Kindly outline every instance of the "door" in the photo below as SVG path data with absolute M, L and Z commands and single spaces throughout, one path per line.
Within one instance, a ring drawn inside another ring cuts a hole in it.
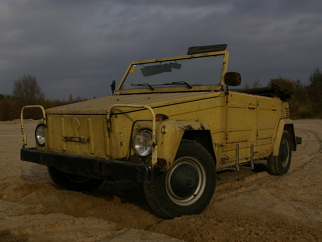
M 243 93 L 234 92 L 230 92 L 226 97 L 226 144 L 223 150 L 223 154 L 226 159 L 226 164 L 223 166 L 232 166 L 236 161 L 236 159 L 238 163 L 248 162 L 250 158 L 251 145 L 256 142 L 257 128 L 257 111 L 258 105 L 256 96 Z

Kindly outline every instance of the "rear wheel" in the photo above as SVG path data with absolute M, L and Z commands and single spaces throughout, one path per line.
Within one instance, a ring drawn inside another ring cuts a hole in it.
M 206 208 L 213 196 L 216 182 L 216 172 L 214 160 L 207 150 L 203 146 L 196 142 L 188 140 L 183 140 L 179 148 L 173 164 L 169 171 L 160 173 L 150 182 L 145 184 L 145 195 L 148 202 L 152 209 L 154 209 L 157 214 L 165 218 L 171 218 L 183 215 L 196 214 L 200 213 Z
M 277 156 L 270 156 L 267 161 L 268 169 L 269 173 L 275 175 L 282 175 L 288 172 L 291 162 L 291 154 L 292 156 L 291 149 L 291 140 L 290 136 L 288 132 L 284 130 L 281 141 L 279 151 L 279 155 Z
M 53 183 L 57 185 L 60 189 L 63 189 L 77 191 L 93 191 L 100 186 L 103 182 L 103 180 L 76 175 L 63 172 L 53 167 L 48 167 L 48 172 Z

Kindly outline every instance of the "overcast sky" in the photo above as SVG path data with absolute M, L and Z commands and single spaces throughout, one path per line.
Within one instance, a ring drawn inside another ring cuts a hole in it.
M 110 95 L 110 85 L 112 80 L 119 81 L 130 62 L 134 61 L 172 56 L 185 55 L 189 46 L 219 44 L 226 43 L 230 52 L 230 59 L 228 70 L 240 72 L 242 76 L 242 87 L 247 82 L 251 85 L 257 78 L 264 87 L 273 78 L 280 76 L 308 84 L 310 74 L 317 68 L 322 69 L 322 0 L 316 0 L 235 0 L 231 1 L 199 0 L 164 0 L 160 1 L 146 0 L 124 0 L 106 1 L 70 0 L 66 1 L 52 0 L 0 0 L 0 94 L 12 94 L 13 82 L 25 74 L 35 75 L 47 99 L 68 99 L 70 95 L 90 98 Z

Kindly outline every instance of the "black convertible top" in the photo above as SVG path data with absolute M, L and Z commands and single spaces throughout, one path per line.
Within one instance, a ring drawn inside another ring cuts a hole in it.
M 293 93 L 284 88 L 274 84 L 273 84 L 269 87 L 258 88 L 250 89 L 236 89 L 233 91 L 239 92 L 256 95 L 270 97 L 279 97 L 282 101 L 286 101 L 290 99 L 292 94 Z

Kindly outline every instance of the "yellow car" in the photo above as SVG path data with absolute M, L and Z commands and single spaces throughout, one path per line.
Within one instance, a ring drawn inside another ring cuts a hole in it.
M 105 179 L 129 179 L 143 183 L 146 199 L 153 210 L 161 217 L 168 218 L 184 215 L 201 213 L 208 205 L 214 194 L 216 182 L 216 171 L 233 168 L 239 170 L 239 165 L 250 164 L 252 168 L 255 160 L 267 159 L 268 171 L 275 175 L 282 175 L 288 171 L 291 161 L 291 152 L 296 150 L 297 144 L 301 143 L 301 138 L 295 136 L 294 127 L 290 117 L 288 100 L 291 94 L 278 86 L 266 88 L 244 90 L 240 89 L 230 90 L 232 86 L 238 86 L 241 82 L 240 74 L 235 72 L 227 72 L 229 55 L 225 45 L 189 47 L 187 55 L 176 57 L 131 62 L 118 86 L 111 84 L 113 95 L 97 99 L 44 110 L 43 106 L 27 106 L 23 108 L 21 118 L 26 108 L 40 108 L 43 113 L 43 122 L 36 127 L 35 134 L 36 144 L 34 148 L 26 148 L 26 136 L 23 130 L 23 117 L 22 121 L 23 146 L 21 153 L 21 160 L 46 165 L 53 182 L 60 188 L 81 191 L 92 191 L 102 184 Z

